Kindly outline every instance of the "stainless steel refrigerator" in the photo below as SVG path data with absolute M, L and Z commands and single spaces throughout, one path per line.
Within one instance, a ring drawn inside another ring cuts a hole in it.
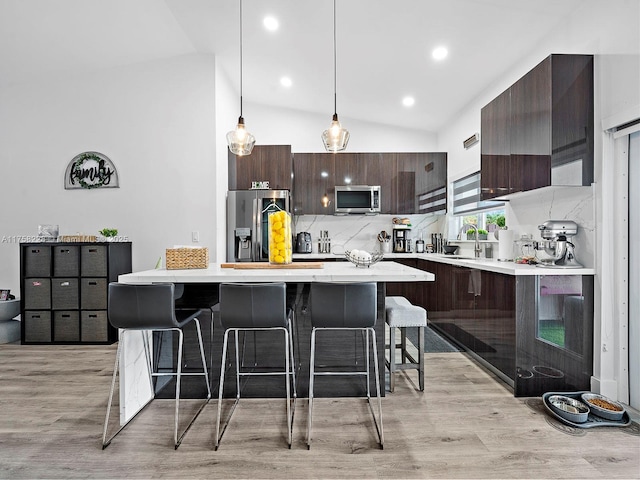
M 227 197 L 227 262 L 247 262 L 268 261 L 268 214 L 280 210 L 290 212 L 290 190 L 239 190 L 237 191 L 229 191 Z

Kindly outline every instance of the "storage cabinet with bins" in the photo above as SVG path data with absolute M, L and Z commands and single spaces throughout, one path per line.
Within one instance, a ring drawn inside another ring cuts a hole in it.
M 117 332 L 109 326 L 107 315 L 107 298 L 108 282 L 117 281 L 118 275 L 131 272 L 131 242 L 106 242 L 102 243 L 25 243 L 20 246 L 22 305 L 21 339 L 23 344 L 36 343 L 111 343 L 117 340 Z

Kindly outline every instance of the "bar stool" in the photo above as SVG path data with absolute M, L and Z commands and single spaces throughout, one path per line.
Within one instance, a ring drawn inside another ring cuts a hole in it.
M 327 375 L 365 376 L 367 387 L 367 402 L 371 411 L 378 435 L 380 447 L 384 448 L 384 440 L 382 418 L 382 404 L 381 399 L 376 334 L 374 328 L 377 315 L 376 292 L 376 283 L 372 282 L 365 283 L 312 283 L 310 289 L 310 304 L 312 329 L 309 386 L 309 407 L 307 441 L 307 448 L 311 448 L 314 392 L 314 376 Z M 315 371 L 316 333 L 328 331 L 360 331 L 366 338 L 366 370 L 340 371 Z M 378 419 L 371 402 L 370 387 L 370 371 L 369 344 L 370 340 L 373 347 L 374 369 L 376 388 L 376 394 L 378 401 Z
M 286 303 L 286 283 L 238 284 L 224 284 L 220 284 L 219 300 L 220 320 L 224 333 L 215 439 L 215 450 L 217 450 L 223 435 L 241 398 L 240 377 L 260 375 L 285 375 L 286 407 L 289 449 L 292 443 L 292 428 L 296 397 L 294 357 L 292 329 L 292 311 L 287 312 Z M 284 371 L 266 372 L 241 371 L 239 352 L 239 332 L 275 331 L 282 330 L 284 335 L 284 354 L 285 366 Z M 229 332 L 234 332 L 235 347 L 236 399 L 221 432 L 221 417 L 224 382 L 227 358 Z M 293 380 L 293 408 L 291 402 L 291 376 Z
M 395 384 L 395 371 L 400 370 L 414 369 L 418 370 L 419 391 L 424 391 L 424 329 L 427 324 L 427 316 L 424 308 L 412 304 L 403 296 L 391 296 L 385 298 L 386 322 L 390 330 L 389 359 L 386 363 L 390 373 L 390 392 L 394 392 Z M 406 329 L 410 327 L 418 327 L 418 360 L 414 359 L 407 349 Z M 401 344 L 396 344 L 396 328 L 400 328 L 401 338 Z M 396 363 L 396 351 L 399 347 L 401 354 L 401 364 Z
M 128 284 L 110 283 L 108 289 L 108 321 L 115 327 L 120 329 L 120 333 L 103 434 L 103 449 L 109 445 L 114 437 L 120 433 L 137 414 L 125 423 L 107 440 L 107 433 L 116 379 L 122 348 L 126 335 L 133 331 L 143 332 L 142 336 L 146 363 L 148 371 L 151 391 L 154 392 L 153 378 L 163 376 L 176 376 L 174 436 L 174 449 L 178 448 L 184 436 L 211 397 L 211 393 L 203 345 L 200 323 L 197 317 L 206 311 L 201 309 L 187 310 L 176 310 L 175 301 L 181 290 L 176 294 L 175 284 Z M 204 377 L 207 389 L 207 397 L 182 434 L 178 436 L 179 409 L 181 380 L 184 375 Z M 147 333 L 170 331 L 178 333 L 177 363 L 175 372 L 154 372 L 151 357 L 151 350 Z M 193 321 L 196 327 L 203 370 L 197 373 L 183 373 L 183 327 Z M 152 398 L 145 406 L 151 402 Z

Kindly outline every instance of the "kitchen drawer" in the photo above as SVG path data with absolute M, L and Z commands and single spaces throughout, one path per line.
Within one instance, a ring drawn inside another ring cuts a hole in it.
M 47 277 L 51 275 L 51 247 L 47 246 L 41 246 L 31 246 L 25 247 L 24 254 L 24 277 Z
M 108 321 L 106 309 L 101 311 L 81 311 L 81 342 L 108 342 Z
M 107 278 L 81 278 L 81 310 L 107 310 Z
M 51 311 L 25 311 L 22 320 L 24 323 L 24 342 L 51 342 Z
M 56 342 L 76 342 L 80 340 L 80 332 L 79 328 L 80 324 L 79 319 L 79 311 L 54 311 L 53 334 L 53 340 Z
M 52 310 L 71 310 L 79 308 L 79 299 L 78 278 L 55 278 L 51 280 L 52 300 Z
M 90 246 L 81 246 L 81 276 L 88 277 L 94 277 L 107 276 L 107 246 L 101 245 L 94 245 Z
M 79 246 L 57 246 L 53 248 L 53 277 L 73 277 L 79 275 Z
M 24 281 L 24 306 L 25 310 L 47 310 L 51 308 L 51 283 L 49 278 L 26 278 Z

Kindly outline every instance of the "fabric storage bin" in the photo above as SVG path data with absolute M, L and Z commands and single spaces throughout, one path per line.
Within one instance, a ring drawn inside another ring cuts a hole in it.
M 53 342 L 75 342 L 80 340 L 79 321 L 79 311 L 55 311 L 53 319 Z
M 24 273 L 25 277 L 47 277 L 51 275 L 51 247 L 38 245 L 36 246 L 31 246 L 25 247 L 24 254 Z
M 107 278 L 81 278 L 81 309 L 86 310 L 107 310 Z
M 51 284 L 49 278 L 26 278 L 24 282 L 24 306 L 25 310 L 47 310 L 51 308 Z
M 106 342 L 109 340 L 108 335 L 108 325 L 107 312 L 103 310 L 104 311 L 81 311 L 81 326 L 80 337 L 82 342 Z
M 24 342 L 51 342 L 51 311 L 25 311 L 22 320 L 24 323 Z
M 78 278 L 55 278 L 51 280 L 52 300 L 51 302 L 53 310 L 70 310 L 79 308 Z
M 53 277 L 71 277 L 79 275 L 79 246 L 57 246 L 53 248 Z
M 81 246 L 81 276 L 89 276 L 94 277 L 103 276 L 107 277 L 107 246 L 101 245 L 93 245 L 89 246 Z

